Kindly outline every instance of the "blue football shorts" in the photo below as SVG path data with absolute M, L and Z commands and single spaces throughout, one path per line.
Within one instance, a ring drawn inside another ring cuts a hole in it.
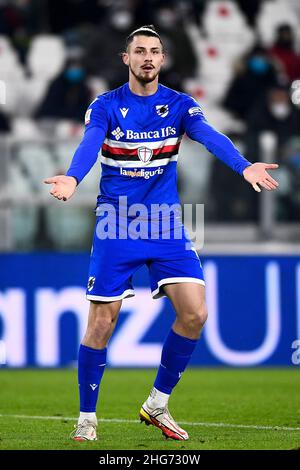
M 177 239 L 170 237 L 166 239 L 162 238 L 154 239 L 150 237 L 134 239 L 107 238 L 101 239 L 97 236 L 97 222 L 96 222 L 90 259 L 89 276 L 86 294 L 87 300 L 98 301 L 111 301 L 124 299 L 135 295 L 132 280 L 134 273 L 144 265 L 148 266 L 152 296 L 155 299 L 165 296 L 163 286 L 172 283 L 191 282 L 205 285 L 201 262 L 195 249 L 187 234 L 183 224 L 181 238 Z

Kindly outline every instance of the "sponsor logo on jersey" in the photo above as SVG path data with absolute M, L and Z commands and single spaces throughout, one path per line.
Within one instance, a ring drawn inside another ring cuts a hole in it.
M 166 117 L 167 116 L 169 112 L 169 108 L 168 105 L 156 105 L 156 111 L 158 115 L 162 117 Z
M 128 112 L 129 108 L 122 107 L 124 108 L 120 108 L 120 111 L 123 117 L 124 118 L 125 118 Z
M 167 126 L 169 127 L 159 129 L 159 130 L 144 132 L 136 132 L 132 130 L 128 129 L 126 131 L 126 139 L 129 140 L 144 140 L 156 138 L 163 138 L 171 136 L 176 134 L 176 129 L 175 127 Z M 113 132 L 111 134 L 115 135 Z
M 203 116 L 203 113 L 200 107 L 201 106 L 194 106 L 196 107 L 191 107 L 188 111 L 188 112 L 190 116 L 201 115 Z
M 88 109 L 85 114 L 85 125 L 86 125 L 90 123 L 90 119 L 92 111 L 92 109 Z
M 120 170 L 120 175 L 128 176 L 133 177 L 141 177 L 145 179 L 148 179 L 153 176 L 163 174 L 164 170 L 164 169 L 160 167 L 153 170 L 138 169 L 136 168 L 133 170 L 127 170 L 121 167 Z
M 153 154 L 153 150 L 146 147 L 139 147 L 138 150 L 138 155 L 141 161 L 145 163 L 148 163 L 151 159 Z
M 116 140 L 118 140 L 125 135 L 120 128 L 121 127 L 117 127 L 116 129 L 112 131 L 112 135 L 114 136 Z

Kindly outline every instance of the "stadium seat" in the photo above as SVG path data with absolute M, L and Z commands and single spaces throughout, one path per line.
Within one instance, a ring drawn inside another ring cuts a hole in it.
M 66 58 L 66 51 L 62 39 L 54 35 L 41 35 L 34 37 L 28 54 L 27 63 L 30 72 L 37 78 L 50 80 L 57 76 L 62 69 Z
M 76 149 L 79 143 L 79 140 L 72 140 L 59 143 L 54 147 L 54 151 L 56 168 L 56 172 L 64 174 L 67 170 L 70 165 L 71 160 Z M 101 169 L 99 160 L 98 160 L 87 176 L 80 184 L 77 191 L 81 194 L 89 194 L 93 195 L 96 201 L 96 196 L 98 191 L 100 174 Z
M 253 42 L 253 34 L 248 27 L 246 33 L 239 33 L 235 32 L 231 37 L 229 32 L 212 34 L 204 37 L 195 25 L 191 25 L 189 29 L 189 36 L 193 44 L 194 50 L 198 58 L 199 67 L 197 73 L 199 78 L 198 83 L 202 89 L 204 99 L 209 103 L 217 104 L 221 101 L 232 77 L 233 65 L 234 61 L 248 50 L 251 46 Z M 223 34 L 226 36 L 224 41 Z
M 29 178 L 23 172 L 19 163 L 13 159 L 12 163 L 9 168 L 9 181 L 11 194 L 17 197 L 24 197 L 32 194 L 32 188 L 30 184 Z
M 28 140 L 33 139 L 31 140 L 36 140 L 39 135 L 38 128 L 35 122 L 31 119 L 27 117 L 17 117 L 13 119 L 12 120 L 12 137 L 18 141 Z
M 285 0 L 285 2 L 284 2 L 287 8 L 296 15 L 297 15 L 298 18 L 300 18 L 300 4 L 299 0 Z
M 184 138 L 180 149 L 180 153 L 178 161 L 178 173 L 182 188 L 181 195 L 182 203 L 195 203 L 203 204 L 205 200 L 206 187 L 209 180 L 209 176 L 211 161 L 208 155 L 208 152 L 204 147 L 200 147 L 198 143 L 187 138 Z
M 34 247 L 35 239 L 38 226 L 38 210 L 36 207 L 24 206 L 19 207 L 13 207 L 12 225 L 12 229 L 14 244 L 15 248 L 20 249 L 33 249 Z
M 220 48 L 213 42 L 209 40 L 203 40 L 199 46 L 201 69 L 201 82 L 210 101 L 217 104 L 222 98 L 224 92 L 232 76 L 232 67 L 231 61 L 222 54 Z
M 39 105 L 43 99 L 47 91 L 49 84 L 49 79 L 42 77 L 30 76 L 32 77 L 27 77 L 20 83 L 19 96 L 23 99 L 19 99 L 18 105 L 18 109 L 16 111 L 17 115 L 27 116 L 32 115 Z
M 34 191 L 39 193 L 46 192 L 48 188 L 43 183 L 43 179 L 54 174 L 55 170 L 55 166 L 51 154 L 50 150 L 45 144 L 34 142 L 20 144 L 17 155 L 18 161 L 20 166 L 25 173 Z
M 18 57 L 9 40 L 4 36 L 0 36 L 0 80 L 5 83 L 6 93 L 6 101 L 5 105 L 6 109 L 9 113 L 15 113 L 18 109 L 20 93 L 19 92 L 20 86 L 24 80 L 24 70 L 18 59 Z
M 272 45 L 275 38 L 275 33 L 276 29 L 280 24 L 287 23 L 293 28 L 298 43 L 300 39 L 300 21 L 299 16 L 295 14 L 294 10 L 288 6 L 286 2 L 282 0 L 278 0 L 274 1 L 267 1 L 262 3 L 256 20 L 256 26 L 257 32 L 264 46 L 269 47 Z
M 252 30 L 248 25 L 245 17 L 235 2 L 226 0 L 226 1 L 214 0 L 206 3 L 206 8 L 203 17 L 203 23 L 205 32 L 208 38 L 217 45 L 222 56 L 226 55 L 231 60 L 235 59 L 240 55 L 246 52 L 251 46 L 254 40 L 254 36 Z
M 65 173 L 67 170 L 70 164 L 73 155 L 80 141 L 76 139 L 75 141 L 68 141 L 57 143 L 54 147 L 54 148 L 56 171 L 60 171 L 61 173 Z
M 26 206 L 20 205 L 19 203 L 13 206 L 13 212 L 11 220 L 11 228 L 13 236 L 13 244 L 16 249 L 29 249 L 34 247 L 34 242 L 38 224 L 38 211 L 37 207 Z M 26 176 L 17 162 L 13 162 L 10 166 L 9 173 L 9 180 L 10 194 L 19 199 L 29 197 L 33 195 L 33 189 L 28 178 Z
M 71 202 L 67 205 L 64 206 L 62 202 L 58 201 L 46 208 L 46 220 L 48 237 L 50 237 L 56 248 L 61 250 L 68 249 L 81 250 L 91 245 L 92 239 L 92 234 L 94 226 L 95 218 L 92 207 L 90 208 L 83 207 L 79 208 L 70 206 Z
M 1 74 L 1 78 L 7 74 L 8 73 L 13 72 L 17 73 L 18 71 L 19 70 L 14 70 L 14 66 L 18 65 L 18 59 L 17 54 L 13 48 L 9 40 L 9 39 L 4 36 L 0 35 L 0 56 Z

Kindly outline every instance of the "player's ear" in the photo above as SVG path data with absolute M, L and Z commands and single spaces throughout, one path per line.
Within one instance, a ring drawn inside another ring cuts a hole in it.
M 127 52 L 123 52 L 122 55 L 122 59 L 124 63 L 124 64 L 128 66 L 129 64 L 129 56 Z

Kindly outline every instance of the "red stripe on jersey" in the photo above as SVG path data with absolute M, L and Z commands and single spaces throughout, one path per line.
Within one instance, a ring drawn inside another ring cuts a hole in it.
M 137 155 L 138 149 L 138 148 L 133 149 L 119 148 L 110 146 L 104 143 L 102 146 L 102 149 L 116 155 Z M 165 153 L 175 151 L 173 150 L 178 150 L 180 145 L 180 142 L 174 145 L 167 145 L 156 149 L 152 149 L 153 153 L 153 155 L 157 155 L 161 153 Z

